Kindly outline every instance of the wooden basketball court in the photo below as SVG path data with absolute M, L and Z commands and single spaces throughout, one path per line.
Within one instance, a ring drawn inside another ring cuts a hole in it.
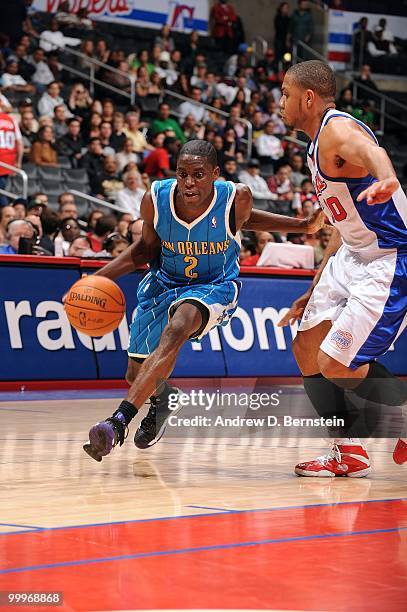
M 132 443 L 132 430 L 124 446 L 98 464 L 81 451 L 90 425 L 111 413 L 117 407 L 117 397 L 97 397 L 61 392 L 61 399 L 50 399 L 47 392 L 13 394 L 0 402 L 1 448 L 0 591 L 26 592 L 31 591 L 63 592 L 63 604 L 58 607 L 36 605 L 37 610 L 240 609 L 356 611 L 370 610 L 405 611 L 407 592 L 407 470 L 392 463 L 393 440 L 369 441 L 373 470 L 370 478 L 306 479 L 292 474 L 295 463 L 324 453 L 328 442 L 317 439 L 178 439 L 166 436 L 150 450 L 138 451 Z

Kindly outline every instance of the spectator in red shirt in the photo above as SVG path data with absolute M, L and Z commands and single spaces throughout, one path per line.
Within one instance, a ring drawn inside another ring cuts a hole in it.
M 237 21 L 237 16 L 234 7 L 228 4 L 228 0 L 218 0 L 217 4 L 214 5 L 211 11 L 211 19 L 213 24 L 212 35 L 215 40 L 221 49 L 226 53 L 232 52 L 235 35 L 234 32 L 234 25 Z
M 301 186 L 300 199 L 301 197 L 301 203 L 302 205 L 305 201 L 310 200 L 314 203 L 315 203 L 319 200 L 318 199 L 315 193 L 311 179 L 307 178 L 302 181 Z
M 176 143 L 175 139 L 171 137 L 166 138 L 164 133 L 160 132 L 153 137 L 153 144 L 155 148 L 148 156 L 145 161 L 144 171 L 151 177 L 154 177 L 158 179 L 163 179 L 175 176 L 175 172 L 171 169 L 170 160 L 170 153 Z
M 115 231 L 117 221 L 113 215 L 104 215 L 97 219 L 94 230 L 92 232 L 88 232 L 87 237 L 89 238 L 92 250 L 98 254 L 102 250 L 104 241 L 108 235 Z
M 267 180 L 267 184 L 271 192 L 276 194 L 279 200 L 287 201 L 292 202 L 294 194 L 294 189 L 290 179 L 290 167 L 286 164 L 281 166 L 276 173 Z
M 275 242 L 273 235 L 268 232 L 261 231 L 259 232 L 255 232 L 254 240 L 256 252 L 256 254 L 245 258 L 241 263 L 241 266 L 256 266 L 261 254 L 265 247 L 268 242 Z

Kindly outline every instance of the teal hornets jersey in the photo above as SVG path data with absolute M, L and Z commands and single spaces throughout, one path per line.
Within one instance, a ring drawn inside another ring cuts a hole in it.
M 214 197 L 207 210 L 193 222 L 188 223 L 178 218 L 175 209 L 175 192 L 177 184 L 176 178 L 152 182 L 151 193 L 155 211 L 154 218 L 154 227 L 161 241 L 161 253 L 160 260 L 152 271 L 161 282 L 170 287 L 198 284 L 219 283 L 233 280 L 238 276 L 240 244 L 239 236 L 232 235 L 229 225 L 229 217 L 236 191 L 236 185 L 229 181 L 214 181 Z

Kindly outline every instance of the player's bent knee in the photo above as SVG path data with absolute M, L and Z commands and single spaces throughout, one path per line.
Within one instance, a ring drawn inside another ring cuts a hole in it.
M 132 361 L 134 360 L 129 359 L 128 365 L 125 377 L 126 382 L 131 386 L 135 379 L 136 379 L 138 371 L 141 365 L 142 361 L 138 362 Z
M 292 348 L 294 355 L 296 359 L 300 358 L 303 352 L 303 344 L 300 331 L 298 332 L 292 343 Z
M 303 332 L 298 332 L 294 340 L 293 339 L 292 347 L 293 353 L 297 362 L 299 366 L 303 363 L 307 363 L 309 356 L 309 345 L 307 348 L 307 343 Z
M 125 376 L 125 378 L 126 382 L 131 386 L 134 381 L 136 377 L 136 376 L 133 371 L 129 367 L 128 369 Z
M 160 344 L 163 345 L 164 344 L 168 350 L 178 351 L 181 347 L 189 338 L 192 332 L 190 330 L 188 325 L 184 321 L 180 320 L 172 319 L 167 325 L 164 330 L 161 339 Z
M 348 368 L 321 350 L 318 353 L 318 363 L 320 370 L 324 377 L 329 379 L 342 378 L 346 377 L 346 373 Z

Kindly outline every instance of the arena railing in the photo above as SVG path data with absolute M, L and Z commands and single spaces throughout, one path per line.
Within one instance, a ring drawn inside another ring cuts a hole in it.
M 376 90 L 374 90 L 361 83 L 352 81 L 353 95 L 356 99 L 356 94 L 358 87 L 371 94 L 372 98 L 379 101 L 379 108 L 376 109 L 379 115 L 379 128 L 381 133 L 384 133 L 385 129 L 385 119 L 405 128 L 406 126 L 406 122 L 393 115 L 388 112 L 388 106 L 392 105 L 402 111 L 407 115 L 407 106 Z M 305 43 L 299 40 L 293 47 L 292 59 L 294 64 L 304 60 L 312 58 L 327 62 L 327 58 L 320 54 Z M 305 56 L 300 52 L 305 51 Z
M 83 199 L 87 201 L 88 203 L 93 204 L 100 206 L 106 207 L 112 210 L 123 213 L 129 213 L 130 211 L 104 200 L 95 197 L 80 191 L 73 189 L 69 189 L 69 193 L 75 196 Z
M 27 199 L 28 187 L 28 177 L 25 171 L 15 166 L 0 161 L 0 166 L 7 169 L 12 171 L 12 172 L 21 176 L 23 184 L 22 187 L 22 195 L 15 194 L 4 189 L 0 189 L 0 193 L 12 199 L 15 199 L 19 197 L 24 197 L 22 198 Z
M 379 99 L 380 108 L 377 109 L 380 115 L 380 131 L 384 134 L 385 124 L 385 119 L 387 119 L 405 128 L 406 128 L 406 122 L 388 113 L 386 109 L 386 105 L 392 105 L 404 112 L 407 118 L 407 106 L 393 99 L 388 96 L 357 81 L 352 80 L 352 90 L 354 99 L 358 99 L 358 95 L 357 93 L 359 88 L 368 93 L 364 95 L 365 99 L 369 93 L 373 99 Z
M 264 38 L 260 36 L 256 36 L 252 43 L 252 47 L 253 51 L 251 55 L 251 66 L 254 67 L 259 59 L 263 59 L 266 54 L 268 47 L 268 43 Z M 258 50 L 260 46 L 260 51 Z
M 51 43 L 61 51 L 74 56 L 89 63 L 89 73 L 83 71 L 63 63 L 59 62 L 60 66 L 65 70 L 84 80 L 89 82 L 89 90 L 92 97 L 94 96 L 95 84 L 128 98 L 132 105 L 136 104 L 136 92 L 135 87 L 136 81 L 132 76 L 94 58 L 88 56 L 67 46 L 63 46 Z M 130 84 L 130 92 L 127 92 L 101 80 L 96 77 L 96 67 L 103 69 L 127 78 Z M 201 103 L 194 102 L 192 99 L 167 89 L 162 89 L 161 99 L 165 96 L 176 98 L 182 101 L 187 101 L 197 105 L 222 116 L 229 117 L 230 114 L 215 107 Z M 240 140 L 247 145 L 247 158 L 251 158 L 253 137 L 252 136 L 253 131 L 251 122 L 243 118 L 239 118 L 238 121 L 246 126 L 247 132 L 247 138 Z M 38 40 L 41 38 L 36 36 Z
M 166 96 L 175 98 L 182 101 L 186 101 L 210 111 L 225 117 L 230 117 L 230 114 L 215 107 L 205 104 L 201 102 L 197 102 L 186 96 L 177 93 L 167 89 L 163 89 L 163 94 Z M 245 126 L 247 130 L 247 138 L 242 138 L 241 142 L 247 144 L 247 148 L 246 155 L 249 160 L 252 154 L 253 140 L 253 128 L 252 123 L 248 120 L 244 118 L 237 118 L 237 121 Z M 175 111 L 172 112 L 176 115 L 179 114 Z
M 285 141 L 293 143 L 305 149 L 307 146 L 307 142 L 291 136 L 284 135 L 282 138 L 282 141 Z
M 51 43 L 54 48 L 82 60 L 89 65 L 89 73 L 85 72 L 74 67 L 63 63 L 59 61 L 60 66 L 65 70 L 85 80 L 89 81 L 89 90 L 93 98 L 95 91 L 95 85 L 98 85 L 130 99 L 131 104 L 135 104 L 135 79 L 130 75 L 101 61 L 75 50 L 68 46 L 59 45 L 53 42 Z M 120 76 L 126 78 L 129 82 L 130 92 L 128 92 L 96 78 L 96 67 Z M 39 35 L 32 35 L 39 41 L 42 39 Z

